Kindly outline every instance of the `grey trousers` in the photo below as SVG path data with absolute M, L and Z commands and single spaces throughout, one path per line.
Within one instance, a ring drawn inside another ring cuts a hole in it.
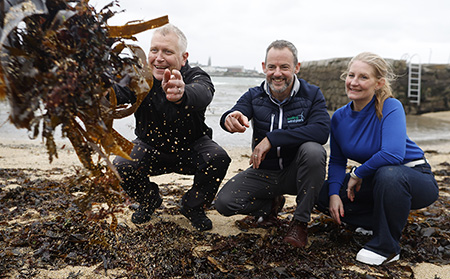
M 216 198 L 215 207 L 218 212 L 225 216 L 230 216 L 238 214 L 250 215 L 258 217 L 264 217 L 270 214 L 273 200 L 276 196 L 285 194 L 296 195 L 296 201 L 297 205 L 294 215 L 294 219 L 304 222 L 309 222 L 312 209 L 317 199 L 325 178 L 326 152 L 322 145 L 314 142 L 306 142 L 300 146 L 297 153 L 296 160 L 291 163 L 288 167 L 282 170 L 274 170 L 254 169 L 251 167 L 241 172 L 229 180 L 221 189 Z

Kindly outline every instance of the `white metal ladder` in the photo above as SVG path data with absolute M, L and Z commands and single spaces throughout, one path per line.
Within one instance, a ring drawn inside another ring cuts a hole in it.
M 416 54 L 411 57 L 409 64 L 408 85 L 408 97 L 410 102 L 412 103 L 416 103 L 420 106 L 421 93 L 420 95 L 421 87 L 421 66 L 420 59 Z M 415 56 L 416 58 L 416 55 L 419 61 L 418 63 L 413 63 L 412 61 Z

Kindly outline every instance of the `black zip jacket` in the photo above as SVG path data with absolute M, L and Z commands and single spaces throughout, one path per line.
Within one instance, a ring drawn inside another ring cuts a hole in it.
M 154 79 L 154 83 L 152 88 L 135 113 L 136 125 L 135 133 L 138 138 L 153 147 L 162 152 L 167 153 L 182 151 L 188 146 L 204 135 L 212 136 L 212 131 L 205 123 L 205 111 L 207 107 L 211 102 L 214 94 L 214 87 L 209 75 L 198 67 L 191 68 L 187 62 L 181 69 L 181 73 L 185 84 L 185 91 L 180 104 L 176 104 L 171 102 L 166 99 L 166 95 L 161 86 L 161 81 Z M 136 99 L 135 93 L 128 88 L 115 83 L 114 88 L 117 98 L 118 104 L 134 103 Z

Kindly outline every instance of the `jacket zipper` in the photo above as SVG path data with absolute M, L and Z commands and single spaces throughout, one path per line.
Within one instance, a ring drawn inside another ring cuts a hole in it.
M 278 129 L 282 129 L 283 119 L 283 111 L 282 106 L 279 106 L 279 118 Z M 277 148 L 277 155 L 279 159 L 279 165 L 280 169 L 283 169 L 283 160 L 281 156 L 281 148 L 279 145 Z

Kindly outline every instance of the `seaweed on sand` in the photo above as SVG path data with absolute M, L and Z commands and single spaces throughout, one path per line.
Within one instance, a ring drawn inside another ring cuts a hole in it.
M 49 179 L 52 174 L 62 174 L 65 170 L 55 169 L 41 172 L 29 169 L 0 169 L 0 274 L 17 278 L 43 278 L 38 275 L 48 269 L 61 270 L 68 266 L 87 266 L 96 267 L 95 272 L 98 277 L 106 275 L 110 278 L 416 278 L 411 265 L 423 262 L 448 265 L 450 261 L 450 202 L 449 193 L 450 185 L 448 168 L 435 171 L 442 194 L 437 202 L 425 210 L 412 211 L 401 240 L 401 260 L 385 266 L 368 266 L 355 261 L 355 254 L 370 237 L 356 234 L 349 226 L 339 226 L 326 216 L 317 213 L 309 227 L 309 245 L 304 249 L 297 249 L 283 242 L 290 221 L 283 219 L 280 226 L 269 228 L 263 236 L 251 230 L 236 235 L 224 236 L 212 233 L 189 230 L 173 222 L 168 222 L 163 219 L 134 228 L 121 221 L 115 223 L 109 219 L 107 211 L 101 209 L 95 212 L 81 212 L 75 207 L 78 194 L 87 194 L 89 188 L 85 184 L 73 183 L 77 175 L 60 180 Z M 171 207 L 156 210 L 156 220 L 164 213 L 173 213 Z M 125 210 L 125 204 L 114 203 L 114 212 Z M 180 199 L 184 191 L 173 191 L 175 201 Z M 81 270 L 69 278 L 86 278 Z M 295 211 L 293 207 L 284 208 L 283 213 L 290 215 Z M 170 188 L 174 185 L 162 184 L 161 188 Z M 21 187 L 13 188 L 18 183 Z M 105 200 L 96 200 L 100 203 Z

